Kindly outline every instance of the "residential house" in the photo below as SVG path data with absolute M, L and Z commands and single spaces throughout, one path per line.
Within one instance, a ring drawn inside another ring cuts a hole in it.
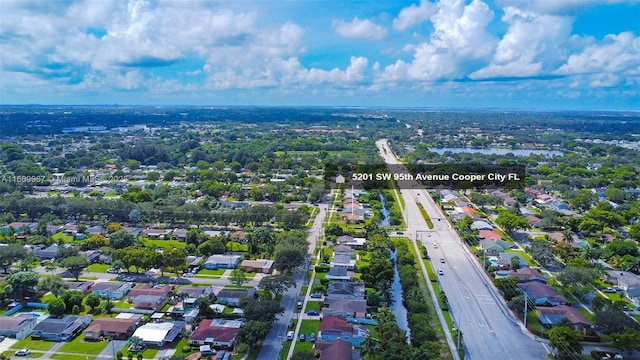
M 233 254 L 216 254 L 209 257 L 204 264 L 205 269 L 213 269 L 213 270 L 221 268 L 228 269 L 232 269 L 236 268 L 240 264 L 241 256 Z
M 203 319 L 200 324 L 193 332 L 189 339 L 190 344 L 195 345 L 209 345 L 213 347 L 224 349 L 233 348 L 235 344 L 239 330 L 243 323 L 238 320 L 214 319 Z
M 93 235 L 104 235 L 106 234 L 106 230 L 101 226 L 89 226 L 85 232 L 85 233 L 90 236 Z
M 480 240 L 480 248 L 484 251 L 486 255 L 496 255 L 505 250 L 509 249 L 509 244 L 502 240 Z
M 364 299 L 365 295 L 365 287 L 364 283 L 360 282 L 344 281 L 330 281 L 328 285 L 327 297 L 332 298 L 343 298 L 360 299 Z
M 490 224 L 484 221 L 482 221 L 478 220 L 480 221 L 475 221 L 471 224 L 470 229 L 473 230 L 492 230 L 493 228 L 494 227 Z
M 91 264 L 95 263 L 99 261 L 100 255 L 96 250 L 86 250 L 88 251 L 83 251 L 79 252 L 79 256 L 81 256 L 87 259 L 90 264 Z
M 341 340 L 336 340 L 334 341 L 316 341 L 313 347 L 313 351 L 316 357 L 320 360 L 361 360 L 361 356 L 359 352 L 355 350 L 353 344 L 347 341 Z
M 323 341 L 343 340 L 352 343 L 355 347 L 359 347 L 369 335 L 369 331 L 365 327 L 354 325 L 350 325 L 345 318 L 337 316 L 327 316 L 322 319 L 319 326 L 319 333 L 318 338 Z
M 346 245 L 338 245 L 334 246 L 333 250 L 334 256 L 339 255 L 337 254 L 345 255 L 350 256 L 348 257 L 355 258 L 356 257 L 354 249 Z
M 351 236 L 347 235 L 344 235 L 337 238 L 336 243 L 339 244 L 345 245 L 355 250 L 360 250 L 365 249 L 366 239 L 364 238 L 355 238 Z
M 625 296 L 636 305 L 640 305 L 640 286 L 635 286 L 631 287 L 628 287 L 626 291 L 625 292 Z
M 324 307 L 322 310 L 322 317 L 331 316 L 340 316 L 346 318 L 366 318 L 367 306 L 366 300 L 342 298 L 324 298 Z
M 0 316 L 0 335 L 3 336 L 15 338 L 18 340 L 20 340 L 30 335 L 33 331 L 38 322 L 31 314 L 26 315 L 8 316 Z
M 346 213 L 343 213 L 340 220 L 346 223 L 353 224 L 358 223 L 364 221 L 364 217 L 355 213 L 350 212 Z
M 245 296 L 249 297 L 253 297 L 256 292 L 256 288 L 249 288 L 247 289 L 222 289 L 216 294 L 217 302 L 221 304 L 235 306 L 239 306 L 241 298 Z
M 510 271 L 500 271 L 496 272 L 496 277 L 507 277 L 505 276 L 517 278 L 519 282 L 525 282 L 534 281 L 546 284 L 546 279 L 538 270 L 527 267 L 522 267 L 518 269 L 513 271 L 509 270 Z
M 185 322 L 181 321 L 175 321 L 171 322 L 157 322 L 144 324 L 135 330 L 133 336 L 141 339 L 147 346 L 161 348 L 168 344 L 173 343 L 180 334 L 185 329 Z
M 523 268 L 528 267 L 527 261 L 523 259 L 523 256 L 513 253 L 500 252 L 498 255 L 497 264 L 499 269 L 511 269 L 511 264 L 512 258 L 518 258 L 519 262 L 518 268 Z
M 41 248 L 34 248 L 33 253 L 33 254 L 41 260 L 49 260 L 54 259 L 56 255 L 58 250 L 58 244 L 56 243 L 54 244 L 53 244 L 48 247 L 40 249 Z
M 18 235 L 35 231 L 37 227 L 37 223 L 16 222 L 12 222 L 0 228 L 0 232 L 4 234 L 9 234 L 13 228 L 14 234 Z
M 326 273 L 325 278 L 328 280 L 343 280 L 348 281 L 353 280 L 354 273 L 352 271 L 348 271 L 348 268 L 344 266 L 335 266 L 330 268 L 328 272 Z
M 527 282 L 525 283 L 519 283 L 517 286 L 525 292 L 529 298 L 533 299 L 536 305 L 545 306 L 552 306 L 565 305 L 569 302 L 561 295 L 557 293 L 555 289 L 551 286 L 537 282 Z
M 173 287 L 168 285 L 160 288 L 153 287 L 147 284 L 143 284 L 130 290 L 128 294 L 129 302 L 133 303 L 134 308 L 140 309 L 153 310 L 158 311 L 167 301 L 170 293 Z
M 525 218 L 530 226 L 533 228 L 539 228 L 541 225 L 541 219 L 533 215 L 526 215 Z
M 50 317 L 42 321 L 35 326 L 33 330 L 32 338 L 53 341 L 69 341 L 77 335 L 91 323 L 93 317 L 89 315 L 82 316 L 78 315 L 69 315 L 62 318 L 56 318 Z
M 551 205 L 553 209 L 558 210 L 570 210 L 570 208 L 568 204 L 564 202 L 560 201 L 554 201 Z
M 141 233 L 143 229 L 135 227 L 126 227 L 126 226 L 121 229 L 125 230 L 128 233 L 136 237 Z
M 182 307 L 182 311 L 188 311 L 197 308 L 198 302 L 199 297 L 205 297 L 210 300 L 211 300 L 213 293 L 213 288 L 209 286 L 210 287 L 190 287 L 186 286 L 180 288 L 176 291 L 178 295 L 183 294 Z
M 123 298 L 129 291 L 132 287 L 134 285 L 130 283 L 114 282 L 99 282 L 94 285 L 91 292 L 105 299 L 119 300 Z
M 490 240 L 501 240 L 502 238 L 502 236 L 495 231 L 493 230 L 479 230 L 479 237 L 483 239 Z
M 640 276 L 630 272 L 624 271 L 611 270 L 607 271 L 608 275 L 608 281 L 616 285 L 625 290 L 636 287 L 640 287 Z
M 111 338 L 121 340 L 126 340 L 132 335 L 136 328 L 141 322 L 135 318 L 124 319 L 120 318 L 97 318 L 84 330 L 84 337 L 85 341 L 99 341 L 105 338 Z
M 199 267 L 203 260 L 203 257 L 199 256 L 196 256 L 190 255 L 186 257 L 186 262 L 189 268 L 192 268 Z
M 252 272 L 270 274 L 273 272 L 274 266 L 274 261 L 267 259 L 259 259 L 255 260 L 244 260 L 240 263 L 240 267 L 243 271 L 248 272 Z
M 169 238 L 173 230 L 169 229 L 144 229 L 142 232 L 143 235 L 151 239 L 164 239 Z
M 91 289 L 94 284 L 94 282 L 90 281 L 77 281 L 79 282 L 71 281 L 67 281 L 63 283 L 67 286 L 68 290 L 74 290 L 82 292 L 85 296 L 91 292 Z
M 354 270 L 356 267 L 356 260 L 346 253 L 338 253 L 333 257 L 335 258 L 331 261 L 330 266 L 334 267 L 335 266 L 340 266 L 345 267 L 350 270 Z
M 578 330 L 584 332 L 590 328 L 592 324 L 588 320 L 578 309 L 565 305 L 558 305 L 560 306 L 548 307 L 536 307 L 536 311 L 539 319 L 542 325 L 548 328 L 550 328 L 556 325 L 565 319 L 569 322 L 574 330 Z
M 183 228 L 176 228 L 171 232 L 172 237 L 179 241 L 183 242 L 186 241 L 186 238 L 188 230 Z

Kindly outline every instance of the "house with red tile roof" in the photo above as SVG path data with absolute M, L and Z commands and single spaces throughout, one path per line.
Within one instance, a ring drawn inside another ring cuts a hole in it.
M 236 341 L 237 335 L 243 322 L 236 320 L 212 319 L 204 319 L 189 338 L 189 342 L 193 345 L 209 345 L 218 348 L 232 348 Z

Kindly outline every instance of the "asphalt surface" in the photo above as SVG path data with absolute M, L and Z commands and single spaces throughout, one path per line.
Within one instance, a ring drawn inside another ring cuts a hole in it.
M 287 358 L 286 354 L 280 354 L 283 344 L 286 340 L 286 334 L 288 330 L 288 323 L 298 315 L 294 311 L 298 301 L 304 301 L 304 297 L 298 295 L 304 283 L 305 275 L 308 268 L 308 263 L 294 273 L 296 284 L 295 288 L 291 288 L 282 295 L 281 305 L 284 309 L 284 313 L 274 321 L 271 330 L 265 339 L 258 355 L 257 360 L 274 360 Z M 326 215 L 327 205 L 320 204 L 318 213 L 311 228 L 308 233 L 309 248 L 308 253 L 308 257 L 310 260 L 316 245 L 318 238 L 323 234 L 323 225 Z M 296 329 L 296 337 L 302 322 L 298 321 Z M 291 349 L 293 351 L 293 343 Z
M 442 270 L 444 275 L 438 275 L 440 287 L 445 291 L 449 301 L 451 314 L 457 327 L 462 331 L 467 359 L 495 359 L 534 360 L 546 358 L 547 350 L 546 346 L 521 328 L 521 324 L 510 312 L 493 287 L 487 275 L 485 275 L 478 262 L 462 242 L 455 231 L 425 189 L 411 187 L 400 191 L 405 201 L 405 218 L 407 225 L 405 235 L 424 244 L 432 261 L 434 271 Z M 382 156 L 388 164 L 398 164 L 385 139 L 377 142 Z M 433 229 L 429 229 L 417 205 L 418 201 L 423 205 L 434 225 Z M 440 263 L 440 258 L 444 258 L 444 263 Z

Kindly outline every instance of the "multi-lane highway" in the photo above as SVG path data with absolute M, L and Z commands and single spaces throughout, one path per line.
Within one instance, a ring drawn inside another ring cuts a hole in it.
M 423 242 L 433 262 L 434 271 L 442 270 L 443 274 L 438 276 L 441 288 L 445 291 L 449 300 L 451 312 L 457 327 L 461 330 L 466 348 L 466 358 L 482 360 L 487 359 L 502 359 L 533 360 L 546 358 L 547 347 L 521 328 L 520 323 L 511 314 L 498 296 L 476 260 L 459 238 L 457 234 L 436 204 L 425 190 L 418 187 L 409 186 L 409 188 L 399 190 L 405 201 L 404 213 L 407 224 L 406 234 L 413 240 Z M 391 150 L 386 140 L 379 140 L 376 145 L 387 164 L 400 164 Z M 430 230 L 416 203 L 421 203 L 434 224 Z

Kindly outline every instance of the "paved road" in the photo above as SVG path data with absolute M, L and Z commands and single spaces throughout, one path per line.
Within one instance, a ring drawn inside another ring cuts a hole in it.
M 452 315 L 457 327 L 461 329 L 469 359 L 501 359 L 534 360 L 546 358 L 547 351 L 544 344 L 533 339 L 529 333 L 523 331 L 518 321 L 511 315 L 482 271 L 479 264 L 464 245 L 443 214 L 425 190 L 418 188 L 400 189 L 406 205 L 405 212 L 407 227 L 405 234 L 414 240 L 420 241 L 427 247 L 429 255 L 434 261 L 434 271 L 443 270 L 444 274 L 439 276 L 439 284 L 446 293 L 449 300 Z M 388 164 L 397 164 L 398 160 L 391 151 L 386 140 L 378 141 L 380 152 Z M 434 224 L 434 229 L 429 229 L 417 206 L 418 202 L 422 204 Z M 444 259 L 445 263 L 440 263 L 440 258 Z
M 296 283 L 296 287 L 291 289 L 284 293 L 281 301 L 281 305 L 284 309 L 284 313 L 273 323 L 271 330 L 265 339 L 258 355 L 257 360 L 274 360 L 278 359 L 279 353 L 281 358 L 285 358 L 286 354 L 280 354 L 281 349 L 283 348 L 283 343 L 286 339 L 287 327 L 290 320 L 295 317 L 294 310 L 297 302 L 303 299 L 298 296 L 303 284 L 307 270 L 307 265 L 295 272 Z M 320 210 L 314 221 L 312 228 L 308 231 L 309 250 L 308 254 L 310 259 L 316 246 L 316 243 L 323 233 L 323 225 L 327 209 L 327 205 L 319 204 Z M 297 323 L 296 334 L 300 326 L 300 322 Z

